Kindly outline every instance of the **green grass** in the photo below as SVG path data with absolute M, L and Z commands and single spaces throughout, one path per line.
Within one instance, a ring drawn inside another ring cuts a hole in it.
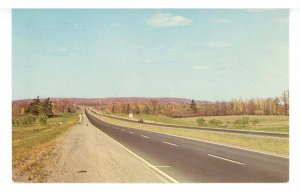
M 40 180 L 44 180 L 45 178 L 42 174 L 42 164 L 43 160 L 49 159 L 53 152 L 51 152 L 56 144 L 55 141 L 56 138 L 78 122 L 78 113 L 66 113 L 55 117 L 49 118 L 46 125 L 38 123 L 32 125 L 20 126 L 14 126 L 12 129 L 12 164 L 14 175 L 23 176 L 27 176 L 28 180 L 32 180 L 35 179 Z
M 155 126 L 128 122 L 106 117 L 99 115 L 95 115 L 108 122 L 119 125 L 140 129 L 154 131 L 180 136 L 202 140 L 217 143 L 239 147 L 253 150 L 263 152 L 284 156 L 288 156 L 289 152 L 289 140 L 285 138 L 280 138 L 266 137 L 245 135 L 233 134 L 210 132 L 193 130 L 181 129 L 176 128 L 176 129 L 171 128 L 167 127 Z
M 65 131 L 71 126 L 75 124 L 78 120 L 78 115 L 76 114 L 62 114 L 62 115 L 48 119 L 47 124 L 48 125 L 36 124 L 35 124 L 27 126 L 21 126 L 13 127 L 12 132 L 13 148 L 13 152 L 18 151 L 23 151 L 30 148 L 42 143 L 45 143 L 53 139 L 64 132 Z M 62 123 L 61 125 L 58 123 Z
M 239 115 L 237 116 L 201 116 L 205 121 L 207 123 L 213 119 L 221 120 L 223 123 L 217 126 L 215 125 L 211 125 L 207 124 L 200 127 L 215 128 L 223 128 L 230 129 L 249 130 L 257 131 L 272 132 L 278 132 L 289 133 L 289 116 L 273 115 Z M 140 115 L 135 115 L 134 118 L 137 119 L 142 119 L 146 121 L 153 122 L 169 124 L 181 125 L 190 126 L 198 126 L 197 121 L 199 117 L 185 118 L 172 118 L 161 115 L 144 114 Z M 249 124 L 245 127 L 241 127 L 234 124 L 234 120 L 235 121 L 244 117 L 249 118 Z M 113 114 L 114 116 L 118 116 L 128 118 L 128 114 Z M 253 123 L 254 120 L 258 120 L 258 123 L 256 124 Z

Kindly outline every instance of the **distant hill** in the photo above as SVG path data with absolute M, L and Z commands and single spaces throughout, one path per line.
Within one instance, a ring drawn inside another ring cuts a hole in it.
M 116 98 L 52 98 L 50 99 L 54 102 L 52 103 L 61 102 L 65 102 L 72 103 L 78 105 L 97 105 L 101 104 L 122 103 L 149 103 L 152 101 L 156 101 L 163 104 L 166 103 L 174 103 L 178 104 L 189 103 L 191 102 L 191 99 L 179 98 L 173 98 L 169 97 L 163 98 L 133 97 L 118 97 Z M 23 99 L 21 100 L 15 100 L 14 99 L 13 104 L 18 105 L 26 105 L 30 103 L 33 99 Z M 209 103 L 209 101 L 199 101 L 198 99 L 197 103 Z

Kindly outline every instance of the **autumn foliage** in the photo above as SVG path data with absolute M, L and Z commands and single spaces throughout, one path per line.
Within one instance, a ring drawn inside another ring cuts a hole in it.
M 80 98 L 55 98 L 51 99 L 53 112 L 55 114 L 63 112 L 74 112 L 79 105 L 92 106 L 97 110 L 113 114 L 121 113 L 146 114 L 159 114 L 170 117 L 183 117 L 206 116 L 240 115 L 289 115 L 289 91 L 284 91 L 281 97 L 269 98 L 261 98 L 239 99 L 233 99 L 229 101 L 217 101 L 213 102 L 209 101 L 201 101 L 178 98 L 151 98 L 135 97 L 113 98 L 84 99 Z M 26 107 L 30 102 L 30 100 L 13 101 L 13 115 L 19 115 L 24 113 Z

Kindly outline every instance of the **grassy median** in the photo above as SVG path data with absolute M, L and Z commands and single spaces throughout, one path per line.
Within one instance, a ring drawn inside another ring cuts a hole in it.
M 268 132 L 278 132 L 289 133 L 289 116 L 279 115 L 232 115 L 230 116 L 201 116 L 200 118 L 204 119 L 206 124 L 199 127 L 214 128 L 230 129 L 247 130 L 259 131 Z M 195 126 L 195 127 L 199 126 L 197 122 L 198 117 L 180 118 L 175 118 L 167 117 L 162 115 L 144 114 L 139 115 L 135 115 L 134 118 L 137 119 L 142 119 L 149 122 L 154 122 L 158 123 L 171 124 L 189 126 Z M 243 127 L 235 124 L 236 121 L 243 118 L 247 118 L 249 120 L 249 124 Z M 221 124 L 217 125 L 212 125 L 208 123 L 212 120 L 218 120 L 222 122 Z M 128 118 L 128 114 L 124 114 L 118 113 L 120 114 L 114 114 L 112 115 L 122 117 L 124 118 Z
M 106 117 L 99 115 L 95 115 L 105 121 L 118 125 L 140 129 L 154 131 L 162 132 L 163 133 L 186 137 L 201 140 L 222 144 L 234 146 L 253 150 L 268 153 L 284 156 L 289 156 L 289 139 L 286 138 L 268 137 L 250 135 L 232 134 L 220 133 L 194 130 L 173 128 L 157 126 L 147 125 L 138 123 L 134 123 L 128 122 Z
M 60 135 L 66 131 L 72 126 L 78 123 L 78 113 L 65 113 L 58 116 L 53 117 L 48 119 L 47 124 L 36 123 L 32 125 L 20 126 L 16 126 L 12 128 L 12 159 L 13 177 L 15 181 L 33 180 L 38 181 L 44 181 L 47 175 L 44 171 L 44 167 L 43 162 L 49 159 L 55 153 L 54 151 L 56 143 L 55 139 Z

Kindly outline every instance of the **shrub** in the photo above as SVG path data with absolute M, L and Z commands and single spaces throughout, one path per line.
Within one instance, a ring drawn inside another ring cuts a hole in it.
M 29 114 L 25 116 L 22 118 L 21 124 L 24 125 L 31 125 L 36 122 L 36 116 Z
M 249 118 L 247 117 L 243 117 L 243 118 L 235 120 L 234 123 L 235 125 L 243 127 L 247 126 L 249 123 Z
M 204 119 L 200 117 L 200 118 L 197 119 L 198 126 L 202 126 L 205 125 L 205 120 Z
M 209 119 L 209 123 L 210 125 L 214 125 L 218 126 L 222 124 L 223 122 L 221 120 L 215 119 L 211 119 L 210 121 Z
M 37 117 L 33 115 L 29 114 L 27 114 L 27 115 L 19 117 L 13 118 L 12 121 L 12 125 L 15 126 L 31 125 L 35 123 L 37 119 Z

